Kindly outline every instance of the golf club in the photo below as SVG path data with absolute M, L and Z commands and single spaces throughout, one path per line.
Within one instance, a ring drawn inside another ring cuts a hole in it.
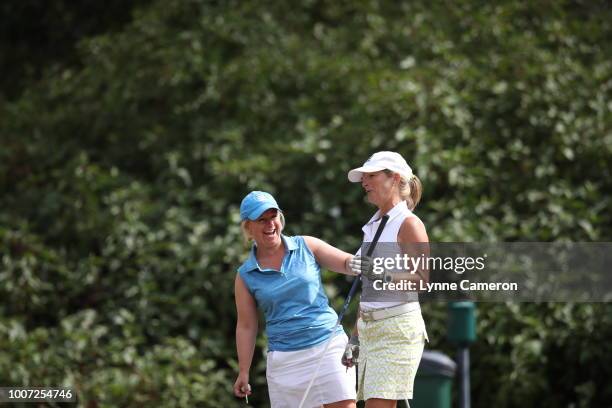
M 338 317 L 337 323 L 332 330 L 332 335 L 327 342 L 322 354 L 316 366 L 315 370 L 298 408 L 302 408 L 319 370 L 321 362 L 325 355 L 333 338 L 333 334 L 341 323 L 343 317 L 356 290 L 361 277 L 357 276 L 353 281 L 351 288 Z M 374 237 L 367 250 L 366 257 L 371 257 L 382 232 L 389 218 L 389 215 L 384 215 L 381 220 Z

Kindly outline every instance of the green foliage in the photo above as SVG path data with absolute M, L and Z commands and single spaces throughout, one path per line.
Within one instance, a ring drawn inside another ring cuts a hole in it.
M 77 61 L 43 71 L 41 80 L 27 84 L 20 98 L 0 105 L 0 348 L 0 385 L 74 384 L 82 402 L 108 406 L 172 405 L 235 406 L 230 390 L 235 376 L 233 281 L 235 268 L 245 256 L 236 211 L 242 196 L 255 187 L 273 192 L 285 211 L 288 234 L 313 234 L 351 252 L 360 245 L 360 228 L 371 212 L 358 185 L 347 183 L 346 172 L 377 150 L 397 150 L 406 157 L 424 183 L 424 197 L 417 211 L 435 241 L 503 241 L 610 240 L 612 233 L 610 160 L 612 147 L 610 91 L 610 11 L 605 2 L 405 3 L 371 1 L 217 2 L 169 0 L 133 11 L 133 21 L 120 29 L 79 40 Z M 480 304 L 479 339 L 473 349 L 474 406 L 607 406 L 612 399 L 609 379 L 612 356 L 603 347 L 612 327 L 608 305 Z M 425 305 L 432 346 L 452 352 L 445 340 L 445 305 Z M 254 406 L 266 406 L 264 338 L 259 338 L 252 374 Z M 333 305 L 338 308 L 350 283 L 327 272 L 324 279 Z
M 472 405 L 479 407 L 494 403 L 501 407 L 530 406 L 572 406 L 580 407 L 607 406 L 612 399 L 612 390 L 608 380 L 611 370 L 609 365 L 610 357 L 605 345 L 612 332 L 612 323 L 610 319 L 610 306 L 606 304 L 513 303 L 501 304 L 479 303 L 477 307 L 477 340 L 470 348 L 471 357 Z M 425 304 L 424 315 L 431 341 L 430 348 L 443 350 L 453 357 L 457 352 L 446 339 L 446 309 L 444 305 Z
M 52 67 L 60 70 L 67 65 L 78 66 L 78 57 L 75 52 L 75 43 L 84 37 L 119 29 L 130 20 L 132 7 L 143 4 L 150 3 L 145 0 L 135 0 L 127 1 L 111 0 L 103 3 L 95 2 L 74 2 L 62 0 L 56 0 L 51 3 L 44 3 L 34 0 L 6 0 L 0 6 L 0 19 L 3 23 L 0 29 L 0 50 L 0 69 L 3 73 L 0 83 L 0 99 L 15 100 L 27 85 L 40 79 L 44 71 Z

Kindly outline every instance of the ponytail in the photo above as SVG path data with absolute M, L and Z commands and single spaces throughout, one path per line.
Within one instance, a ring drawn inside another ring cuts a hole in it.
M 418 204 L 421 198 L 422 194 L 422 184 L 420 180 L 415 174 L 409 179 L 404 178 L 406 177 L 402 177 L 400 183 L 400 199 L 407 201 L 407 206 L 410 210 L 414 210 Z

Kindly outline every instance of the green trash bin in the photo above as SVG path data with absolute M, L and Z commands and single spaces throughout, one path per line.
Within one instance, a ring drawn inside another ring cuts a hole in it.
M 468 301 L 459 301 L 457 302 L 450 302 L 448 306 L 448 337 L 451 342 L 462 347 L 467 347 L 476 340 L 476 308 L 474 302 Z
M 452 385 L 456 370 L 456 363 L 448 356 L 440 352 L 426 350 L 423 354 L 417 373 L 415 380 L 413 398 L 410 402 L 410 408 L 451 408 L 451 393 Z

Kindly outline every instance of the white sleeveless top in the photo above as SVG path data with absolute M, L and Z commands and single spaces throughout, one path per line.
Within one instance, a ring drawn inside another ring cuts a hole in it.
M 408 209 L 406 201 L 402 200 L 391 209 L 387 214 L 389 218 L 382 232 L 375 250 L 373 256 L 391 256 L 397 254 L 401 254 L 401 249 L 397 241 L 398 233 L 401 226 L 406 218 L 413 217 L 418 218 L 412 211 Z M 418 294 L 415 292 L 397 292 L 397 296 L 393 292 L 393 297 L 388 300 L 385 294 L 387 301 L 381 302 L 360 300 L 360 308 L 364 311 L 391 307 L 410 302 L 418 302 Z M 379 209 L 374 215 L 362 228 L 364 234 L 363 243 L 371 243 L 380 224 L 381 218 Z M 374 293 L 373 282 L 363 275 L 362 280 L 362 298 L 367 298 Z M 361 255 L 361 248 L 357 251 L 357 255 Z

